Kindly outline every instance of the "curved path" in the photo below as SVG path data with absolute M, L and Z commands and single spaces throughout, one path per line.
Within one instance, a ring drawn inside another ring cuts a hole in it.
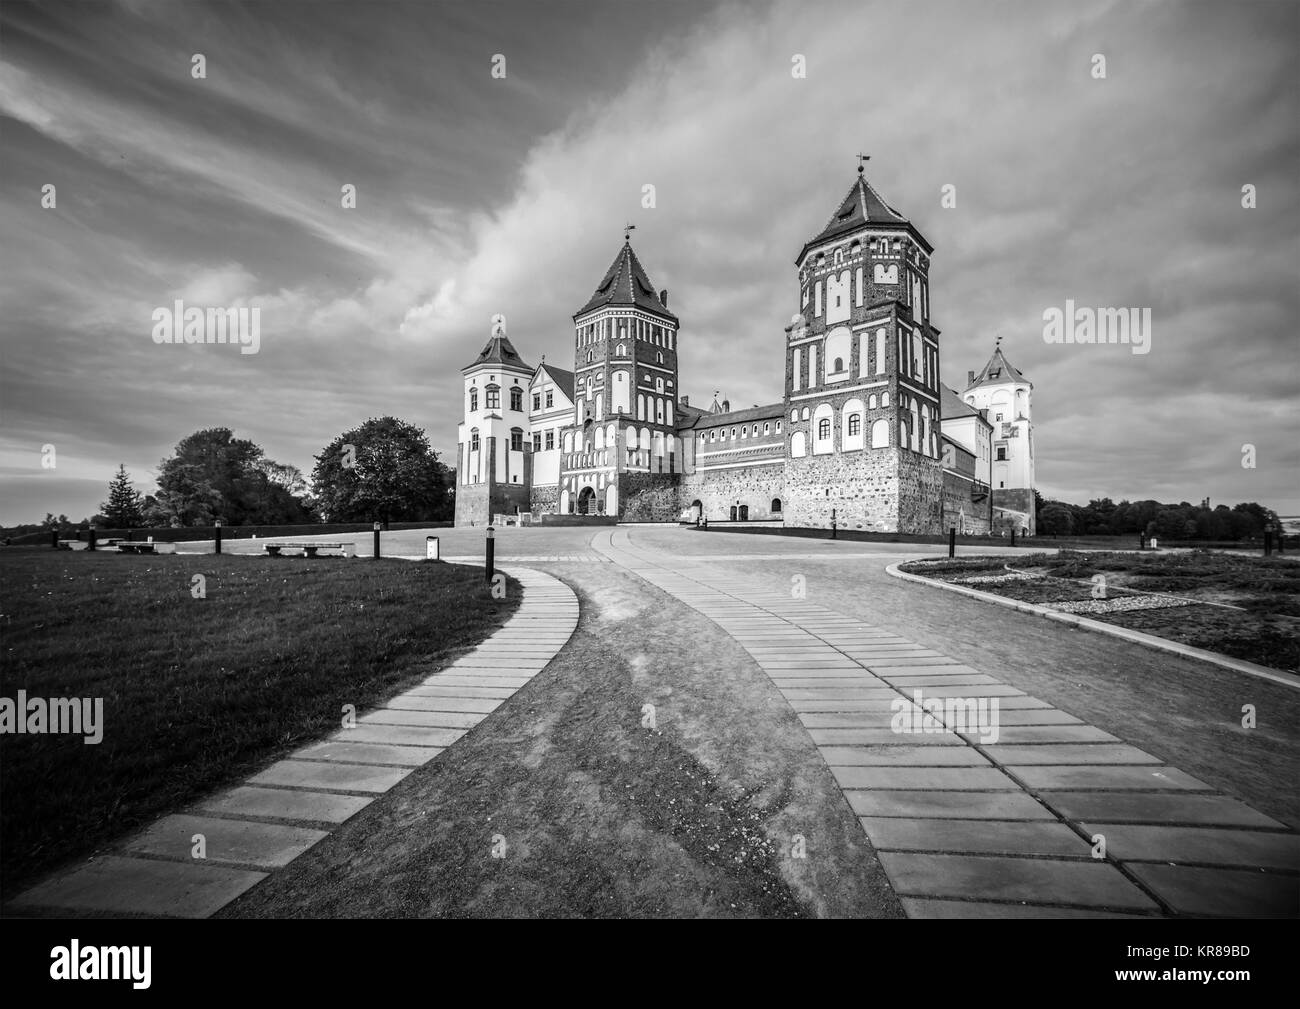
M 292 753 L 232 789 L 197 802 L 188 812 L 163 817 L 116 849 L 20 894 L 9 907 L 25 913 L 96 914 L 208 917 L 327 836 L 330 832 L 453 744 L 546 667 L 571 636 L 578 622 L 578 601 L 573 591 L 554 577 L 530 568 L 500 567 L 523 585 L 522 603 L 502 627 L 472 651 L 418 685 L 358 717 L 355 725 Z M 201 835 L 205 849 L 203 858 L 195 857 L 195 844 Z
M 708 549 L 742 548 L 742 554 L 697 555 L 644 548 L 662 535 L 618 528 L 594 534 L 593 548 L 708 617 L 734 637 L 770 676 L 806 726 L 877 851 L 907 911 L 912 916 L 1275 915 L 1296 915 L 1300 836 L 1285 825 L 1127 742 L 945 653 L 804 598 L 798 572 L 779 589 L 769 580 L 739 576 L 718 562 L 769 559 L 848 558 L 833 548 L 746 555 L 737 535 L 709 536 Z M 970 708 L 952 703 L 928 727 L 917 700 L 951 698 L 997 709 L 996 734 L 965 722 Z

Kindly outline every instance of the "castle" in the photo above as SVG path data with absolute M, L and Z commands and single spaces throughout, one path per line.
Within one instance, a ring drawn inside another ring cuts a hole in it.
M 668 292 L 655 290 L 625 234 L 623 245 L 588 302 L 574 316 L 574 370 L 525 363 L 507 337 L 504 317 L 494 316 L 490 338 L 476 359 L 464 368 L 464 421 L 459 425 L 455 525 L 485 525 L 498 516 L 531 513 L 534 522 L 556 515 L 605 515 L 624 521 L 779 521 L 789 526 L 920 533 L 1014 531 L 1034 534 L 1034 472 L 1030 382 L 1008 362 L 999 342 L 982 372 L 971 372 L 960 395 L 940 381 L 939 330 L 932 324 L 929 273 L 932 247 L 919 230 L 875 193 L 860 163 L 853 185 L 827 223 L 798 253 L 799 310 L 785 329 L 785 383 L 781 402 L 734 411 L 726 400 L 702 410 L 681 393 L 678 368 L 679 318 L 668 308 Z

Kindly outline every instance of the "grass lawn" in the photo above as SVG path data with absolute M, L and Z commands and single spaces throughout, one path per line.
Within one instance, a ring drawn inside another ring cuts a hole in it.
M 511 580 L 506 600 L 492 600 L 478 568 L 393 560 L 304 559 L 189 555 L 140 556 L 12 548 L 0 551 L 0 626 L 4 630 L 0 696 L 103 698 L 103 742 L 88 746 L 81 735 L 0 735 L 0 887 L 6 898 L 38 874 L 135 829 L 152 818 L 244 776 L 285 752 L 340 726 L 343 705 L 355 705 L 358 713 L 423 677 L 491 633 L 518 606 L 519 585 Z M 194 575 L 204 575 L 206 598 L 194 598 Z
M 900 565 L 905 571 L 964 584 L 972 588 L 1043 605 L 1092 605 L 1095 576 L 1104 576 L 1107 602 L 1097 604 L 1100 613 L 1080 609 L 1081 615 L 1282 670 L 1300 671 L 1300 559 L 1286 556 L 1265 557 L 1201 551 L 1159 552 L 1062 552 L 1055 556 L 1038 554 L 1007 557 L 971 557 Z M 1193 601 L 1190 605 L 1143 609 L 1122 608 L 1142 593 L 1169 594 Z M 1013 572 L 1030 578 L 1003 578 Z

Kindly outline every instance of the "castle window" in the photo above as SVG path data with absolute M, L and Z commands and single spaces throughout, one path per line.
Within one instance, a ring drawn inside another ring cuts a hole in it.
M 833 262 L 837 265 L 843 263 L 844 255 L 842 248 L 837 248 L 834 252 Z
M 486 408 L 490 410 L 495 409 L 500 409 L 500 391 L 498 386 L 488 386 L 485 391 L 486 393 Z
M 831 421 L 827 418 L 822 418 L 818 424 L 818 439 L 823 441 L 829 439 L 831 435 Z
M 850 437 L 858 437 L 861 432 L 861 414 L 854 413 L 849 416 L 848 421 L 848 433 Z
M 775 433 L 779 435 L 782 433 L 782 423 L 779 419 L 776 423 Z
M 624 344 L 619 344 L 617 348 L 617 356 L 626 356 L 626 349 Z
M 873 410 L 877 408 L 878 402 L 877 396 L 873 393 L 869 398 L 869 404 L 868 402 L 869 409 Z
M 804 407 L 802 411 L 802 420 L 807 421 L 810 417 L 810 408 Z
M 763 432 L 765 436 L 771 433 L 771 426 L 770 422 L 764 424 Z
M 842 372 L 844 368 L 843 358 L 839 357 L 835 357 L 833 364 L 833 371 L 836 373 Z
M 758 426 L 756 423 L 753 427 L 752 433 L 754 437 L 757 437 L 759 433 Z
M 476 428 L 471 430 L 470 449 L 471 451 L 476 452 L 480 450 L 480 435 L 478 429 Z
M 657 352 L 656 357 L 657 363 L 662 364 L 664 363 L 664 356 L 662 352 Z
M 737 429 L 733 427 L 731 430 L 731 436 L 734 440 L 737 436 Z
M 541 409 L 541 394 L 534 394 L 532 398 L 532 411 L 538 411 Z
M 792 409 L 790 419 L 792 423 L 797 422 L 798 418 L 798 409 Z
M 551 450 L 555 448 L 555 434 L 554 430 L 547 430 L 545 433 L 545 450 Z
M 740 438 L 748 438 L 748 433 L 747 428 L 742 427 L 740 430 Z
M 593 362 L 593 352 L 588 350 L 586 357 L 587 364 Z
M 545 394 L 545 405 L 549 410 L 553 405 L 553 392 L 549 389 Z
M 712 442 L 716 440 L 717 430 L 713 430 L 709 432 L 709 441 Z
M 478 410 L 478 392 L 476 388 L 471 388 L 469 395 L 469 410 L 472 412 Z
M 889 448 L 889 430 L 887 422 L 883 417 L 873 423 L 871 431 L 871 448 Z
M 511 451 L 523 452 L 523 433 L 521 429 L 514 427 L 511 431 Z
M 510 410 L 522 412 L 523 406 L 522 389 L 515 387 L 510 390 Z
M 890 404 L 889 392 L 883 392 L 881 399 L 881 406 L 884 408 L 888 408 Z
M 536 453 L 541 451 L 542 447 L 542 436 L 540 432 L 535 432 L 533 435 L 533 451 Z
M 656 392 L 664 393 L 664 380 L 661 378 L 656 378 Z
M 998 446 L 997 449 L 996 459 L 999 461 L 1007 461 L 1007 448 L 1004 446 Z

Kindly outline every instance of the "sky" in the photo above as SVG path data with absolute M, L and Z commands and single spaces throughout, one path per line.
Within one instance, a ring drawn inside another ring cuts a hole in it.
M 1069 2 L 668 2 L 366 3 L 4 2 L 0 17 L 0 525 L 94 514 L 119 463 L 147 493 L 160 463 L 188 433 L 223 425 L 308 474 L 324 445 L 369 418 L 393 414 L 415 424 L 453 462 L 463 368 L 479 351 L 498 312 L 523 359 L 572 367 L 572 314 L 588 300 L 633 222 L 636 254 L 681 320 L 680 391 L 707 405 L 716 389 L 736 408 L 780 399 L 785 326 L 799 305 L 794 257 L 837 208 L 865 151 L 869 182 L 933 244 L 930 293 L 944 382 L 960 390 L 1001 338 L 1006 357 L 1031 380 L 1038 488 L 1046 498 L 1258 501 L 1284 514 L 1300 514 L 1300 194 L 1300 5 L 1293 3 Z M 261 309 L 259 350 L 154 343 L 154 312 L 179 298 L 188 306 Z M 1074 306 L 1151 309 L 1151 347 L 1047 343 L 1044 312 Z

